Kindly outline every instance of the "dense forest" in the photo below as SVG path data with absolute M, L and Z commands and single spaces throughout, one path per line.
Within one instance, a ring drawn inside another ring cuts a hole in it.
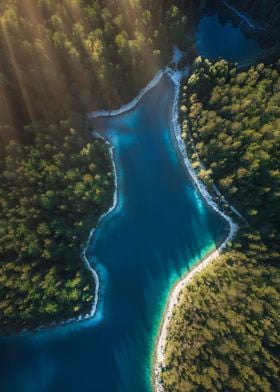
M 183 125 L 183 137 L 189 145 L 189 151 L 193 148 L 193 158 L 197 155 L 203 161 L 208 171 L 199 175 L 211 177 L 225 196 L 245 217 L 253 227 L 257 227 L 261 232 L 262 238 L 269 246 L 279 250 L 280 238 L 280 171 L 280 76 L 280 60 L 267 68 L 262 63 L 243 72 L 223 60 L 212 64 L 207 60 L 198 59 L 193 63 L 193 72 L 183 89 L 181 110 Z
M 0 327 L 3 334 L 66 319 L 89 312 L 93 299 L 95 281 L 82 262 L 80 255 L 91 229 L 112 202 L 113 176 L 107 148 L 103 141 L 91 139 L 84 120 L 87 111 L 103 108 L 114 108 L 132 99 L 160 67 L 169 61 L 173 42 L 189 45 L 184 39 L 186 29 L 191 29 L 196 22 L 191 14 L 184 15 L 172 0 L 62 0 L 5 0 L 0 3 Z M 168 364 L 161 375 L 167 391 L 240 390 L 276 390 L 279 365 L 279 271 L 277 264 L 279 257 L 280 176 L 279 159 L 279 107 L 280 99 L 279 62 L 268 68 L 262 64 L 243 72 L 222 60 L 214 64 L 198 59 L 193 66 L 193 72 L 182 90 L 181 112 L 183 125 L 183 136 L 194 161 L 199 157 L 208 169 L 200 173 L 200 177 L 215 182 L 228 199 L 242 212 L 251 226 L 242 231 L 230 252 L 225 253 L 184 292 L 170 327 L 166 351 Z M 175 2 L 186 5 L 184 1 Z
M 169 61 L 173 42 L 182 41 L 187 20 L 176 6 L 169 6 L 173 1 L 150 0 L 134 1 L 72 0 L 66 1 L 44 0 L 7 0 L 0 3 L 0 78 L 1 82 L 0 131 L 1 146 L 9 136 L 22 136 L 17 128 L 35 121 L 44 120 L 49 123 L 71 118 L 74 112 L 85 113 L 90 110 L 117 107 L 135 96 L 140 88 L 144 86 L 161 66 Z
M 1 332 L 8 333 L 68 318 L 88 312 L 93 301 L 94 283 L 91 273 L 86 269 L 79 255 L 88 237 L 90 229 L 97 223 L 98 218 L 112 203 L 113 183 L 111 166 L 106 145 L 101 141 L 92 141 L 85 123 L 86 113 L 90 110 L 116 107 L 130 100 L 153 76 L 155 72 L 169 61 L 173 43 L 182 41 L 188 20 L 171 1 L 151 0 L 132 1 L 102 0 L 5 0 L 0 3 L 0 279 L 0 318 Z
M 179 306 L 175 309 L 168 331 L 168 339 L 166 349 L 166 366 L 161 373 L 162 381 L 166 391 L 171 392 L 204 391 L 277 391 L 279 384 L 279 333 L 280 329 L 279 318 L 279 295 L 280 279 L 279 268 L 272 265 L 269 260 L 270 254 L 259 241 L 256 235 L 249 234 L 243 236 L 234 246 L 232 250 L 221 256 L 213 265 L 209 266 L 196 278 L 195 282 L 187 287 L 181 295 Z
M 201 160 L 207 169 L 200 169 L 200 177 L 210 186 L 214 182 L 230 202 L 242 212 L 249 225 L 242 228 L 231 249 L 218 258 L 213 265 L 207 267 L 180 295 L 180 304 L 174 311 L 172 321 L 169 326 L 166 348 L 166 366 L 162 369 L 161 378 L 166 391 L 260 391 L 278 391 L 280 363 L 279 358 L 280 326 L 279 322 L 280 304 L 279 300 L 280 274 L 279 268 L 280 248 L 280 155 L 280 61 L 268 67 L 260 64 L 243 71 L 223 60 L 214 63 L 198 58 L 193 65 L 192 74 L 181 89 L 181 110 L 182 134 L 194 167 L 198 168 Z
M 82 246 L 89 235 L 90 230 L 97 222 L 100 215 L 112 203 L 113 176 L 106 146 L 98 140 L 94 141 L 64 123 L 60 127 L 50 126 L 47 130 L 35 128 L 36 135 L 33 146 L 26 146 L 13 141 L 9 144 L 5 161 L 5 168 L 0 175 L 1 186 L 0 191 L 0 253 L 2 258 L 0 266 L 0 320 L 2 329 L 9 331 L 12 325 L 14 329 L 41 324 L 54 320 L 60 320 L 89 311 L 93 300 L 95 282 L 89 272 L 79 260 Z

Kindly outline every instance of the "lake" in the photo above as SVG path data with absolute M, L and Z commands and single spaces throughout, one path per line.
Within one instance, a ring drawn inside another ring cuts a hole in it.
M 118 188 L 118 201 L 114 210 L 102 220 L 94 234 L 88 248 L 87 256 L 100 277 L 100 296 L 96 316 L 89 320 L 44 330 L 36 333 L 0 339 L 0 391 L 5 392 L 77 392 L 146 392 L 151 390 L 150 376 L 152 356 L 161 318 L 171 287 L 194 263 L 200 260 L 225 237 L 229 229 L 227 223 L 208 206 L 198 193 L 183 164 L 173 139 L 171 117 L 175 91 L 173 83 L 167 76 L 163 76 L 158 84 L 148 92 L 134 109 L 122 115 L 98 119 L 94 123 L 102 135 L 114 148 L 114 160 L 116 165 Z M 221 46 L 227 46 L 227 39 L 232 40 L 232 32 L 228 36 L 219 34 Z M 214 36 L 203 37 L 204 44 L 212 50 Z M 234 46 L 235 55 L 239 57 L 238 46 Z
M 225 6 L 226 2 L 221 2 L 219 12 L 213 13 L 213 8 L 209 6 L 208 11 L 199 21 L 195 35 L 196 47 L 198 53 L 202 56 L 211 60 L 215 60 L 219 58 L 223 58 L 229 61 L 244 64 L 248 64 L 256 59 L 265 50 L 276 44 L 273 38 L 263 27 L 253 23 L 249 18 L 245 16 L 240 20 L 239 13 L 235 13 Z

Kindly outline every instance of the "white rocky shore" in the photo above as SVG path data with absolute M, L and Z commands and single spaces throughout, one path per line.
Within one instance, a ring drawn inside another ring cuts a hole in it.
M 147 92 L 157 85 L 161 78 L 164 74 L 166 70 L 161 70 L 156 73 L 155 77 L 151 80 L 145 88 L 141 90 L 139 94 L 129 103 L 116 110 L 102 110 L 88 113 L 87 118 L 89 122 L 93 119 L 100 117 L 116 116 L 124 113 L 133 109 L 139 102 Z M 75 320 L 79 321 L 89 319 L 95 315 L 99 298 L 99 287 L 100 287 L 98 275 L 90 263 L 86 256 L 86 252 L 91 241 L 93 235 L 96 229 L 97 228 L 93 228 L 90 233 L 88 240 L 84 249 L 82 253 L 82 258 L 84 262 L 86 267 L 92 275 L 95 282 L 95 287 L 94 300 L 92 304 L 90 312 L 84 316 L 80 316 L 76 319 L 71 319 L 67 321 L 70 322 Z M 100 217 L 96 226 L 97 227 L 102 220 L 115 208 L 118 202 L 118 182 L 115 162 L 113 157 L 114 149 L 106 139 L 97 131 L 93 131 L 92 136 L 103 140 L 110 145 L 109 152 L 110 150 L 111 161 L 113 166 L 114 182 L 114 192 L 113 203 L 109 210 L 104 213 Z
M 155 392 L 162 392 L 164 391 L 160 378 L 160 368 L 164 366 L 165 356 L 164 352 L 169 322 L 172 316 L 173 311 L 178 303 L 179 297 L 182 290 L 196 275 L 220 255 L 221 252 L 234 237 L 238 229 L 238 225 L 220 209 L 208 192 L 205 186 L 198 178 L 188 158 L 184 142 L 181 136 L 181 129 L 178 120 L 178 108 L 180 92 L 180 86 L 182 77 L 187 76 L 188 72 L 187 67 L 184 71 L 172 70 L 167 67 L 158 72 L 153 79 L 144 89 L 140 91 L 139 95 L 129 103 L 116 110 L 104 110 L 88 113 L 88 121 L 100 117 L 116 116 L 124 113 L 134 108 L 148 91 L 157 85 L 163 75 L 167 74 L 173 82 L 175 87 L 175 97 L 173 105 L 172 122 L 172 128 L 180 151 L 184 160 L 185 165 L 191 176 L 195 185 L 209 205 L 228 222 L 229 228 L 229 232 L 227 237 L 221 245 L 212 254 L 207 257 L 186 275 L 183 279 L 176 283 L 170 295 L 167 308 L 162 323 L 160 332 L 158 337 L 153 371 L 153 375 Z M 83 253 L 83 258 L 87 268 L 91 271 L 96 282 L 96 288 L 95 299 L 90 313 L 81 319 L 92 317 L 95 313 L 98 299 L 99 281 L 98 276 L 90 264 L 86 257 L 86 250 L 91 239 L 95 229 L 92 229 L 88 242 Z M 111 145 L 110 151 L 112 162 L 114 169 L 115 185 L 114 202 L 110 209 L 100 217 L 100 221 L 116 207 L 118 200 L 118 192 L 117 175 L 113 155 L 113 148 Z M 104 139 L 98 132 L 93 132 L 93 136 Z
M 180 295 L 184 287 L 192 281 L 194 277 L 219 256 L 221 252 L 235 236 L 238 229 L 238 225 L 220 209 L 208 192 L 205 186 L 198 178 L 188 158 L 184 142 L 181 136 L 181 128 L 178 120 L 180 89 L 181 80 L 185 73 L 178 71 L 173 72 L 169 70 L 167 72 L 175 86 L 175 97 L 173 107 L 172 120 L 173 124 L 172 131 L 174 132 L 178 145 L 180 151 L 183 157 L 185 165 L 191 176 L 194 183 L 203 197 L 212 208 L 226 220 L 229 226 L 229 232 L 226 238 L 219 248 L 213 252 L 183 277 L 180 281 L 176 283 L 170 295 L 167 306 L 161 326 L 160 332 L 158 336 L 156 349 L 153 373 L 153 383 L 155 392 L 163 392 L 164 390 L 160 377 L 161 369 L 165 364 L 165 348 L 168 331 L 168 326 L 173 314 L 173 312 L 179 301 Z
M 117 204 L 118 186 L 116 169 L 115 162 L 113 158 L 113 146 L 110 146 L 109 150 L 112 164 L 113 168 L 114 180 L 114 190 L 113 203 L 111 207 L 107 211 L 101 215 L 95 228 L 92 229 L 86 245 L 82 253 L 82 257 L 87 269 L 91 272 L 95 281 L 95 289 L 94 300 L 90 312 L 84 316 L 79 319 L 84 320 L 93 317 L 96 311 L 98 301 L 99 297 L 99 279 L 98 275 L 94 269 L 89 262 L 86 256 L 86 252 L 91 241 L 93 235 L 100 222 L 115 208 Z M 99 133 L 92 133 L 98 138 L 100 138 L 109 144 Z
M 146 93 L 154 87 L 156 86 L 156 85 L 160 80 L 164 73 L 164 70 L 159 70 L 156 74 L 154 78 L 150 81 L 146 87 L 142 89 L 138 95 L 130 102 L 129 103 L 124 105 L 120 108 L 115 110 L 102 110 L 88 113 L 87 117 L 89 121 L 92 119 L 100 117 L 116 116 L 124 113 L 131 110 L 136 106 Z

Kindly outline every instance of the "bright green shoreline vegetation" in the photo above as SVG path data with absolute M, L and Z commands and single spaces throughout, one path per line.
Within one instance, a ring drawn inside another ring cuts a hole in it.
M 191 75 L 182 88 L 181 107 L 182 135 L 186 142 L 188 152 L 192 159 L 194 167 L 198 166 L 198 156 L 207 169 L 200 171 L 200 178 L 210 185 L 214 181 L 228 200 L 246 217 L 250 227 L 242 229 L 230 250 L 225 253 L 209 266 L 181 293 L 179 306 L 174 309 L 172 320 L 169 324 L 167 344 L 165 348 L 166 365 L 161 374 L 164 390 L 172 392 L 229 390 L 227 391 L 276 391 L 278 387 L 280 366 L 279 355 L 280 328 L 279 317 L 280 310 L 279 291 L 280 284 L 279 261 L 280 172 L 279 168 L 280 156 L 280 62 L 267 67 L 260 64 L 246 71 L 242 71 L 222 60 L 212 64 L 206 60 L 196 59 Z
M 85 267 L 80 256 L 91 230 L 96 224 L 100 215 L 108 209 L 112 202 L 113 188 L 112 170 L 107 147 L 102 141 L 92 141 L 83 119 L 88 111 L 118 107 L 132 99 L 153 76 L 156 71 L 169 61 L 173 43 L 183 40 L 187 19 L 171 1 L 125 1 L 80 0 L 59 2 L 55 0 L 5 0 L 0 3 L 0 223 L 0 332 L 5 334 L 49 324 L 88 313 L 94 300 L 94 281 L 90 272 Z

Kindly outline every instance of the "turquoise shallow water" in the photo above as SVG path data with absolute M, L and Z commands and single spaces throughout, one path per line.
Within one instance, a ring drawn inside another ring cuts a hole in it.
M 77 391 L 112 392 L 116 391 L 143 392 L 149 390 L 149 360 L 159 314 L 171 285 L 195 259 L 202 258 L 205 252 L 224 236 L 228 228 L 225 222 L 201 200 L 180 160 L 172 141 L 170 132 L 172 107 L 174 98 L 174 85 L 165 75 L 155 88 L 149 92 L 135 109 L 123 115 L 95 121 L 95 125 L 114 147 L 114 156 L 118 174 L 119 194 L 117 206 L 101 223 L 92 239 L 87 254 L 93 265 L 97 259 L 102 289 L 98 310 L 99 322 L 89 321 L 70 326 L 55 328 L 32 335 L 1 339 L 1 390 L 6 392 Z
M 167 77 L 163 77 L 159 84 L 147 94 L 131 112 L 115 117 L 96 120 L 94 124 L 114 147 L 114 159 L 116 163 L 119 188 L 117 206 L 99 225 L 88 248 L 87 256 L 100 277 L 100 299 L 95 317 L 89 320 L 48 329 L 37 333 L 0 339 L 0 392 L 145 392 L 150 391 L 150 362 L 160 318 L 169 292 L 174 282 L 196 261 L 202 258 L 226 235 L 228 227 L 224 220 L 211 210 L 196 191 L 172 141 L 171 134 L 171 115 L 174 98 L 174 86 Z M 205 45 L 214 48 L 211 37 L 204 37 Z M 227 36 L 219 34 L 220 39 L 227 47 Z M 238 47 L 231 52 L 239 56 Z

